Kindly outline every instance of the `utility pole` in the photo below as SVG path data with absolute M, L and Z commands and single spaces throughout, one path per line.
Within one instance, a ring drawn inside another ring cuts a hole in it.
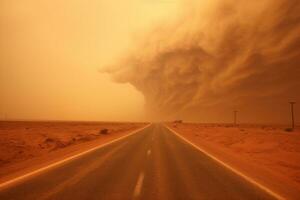
M 236 127 L 237 123 L 237 112 L 238 111 L 234 110 L 234 124 Z
M 292 129 L 293 131 L 295 127 L 294 118 L 294 104 L 297 102 L 289 102 L 291 106 L 291 113 L 292 125 Z

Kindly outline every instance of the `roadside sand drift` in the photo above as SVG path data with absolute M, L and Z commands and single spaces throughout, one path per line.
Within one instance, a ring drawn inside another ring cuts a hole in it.
M 291 188 L 294 188 L 296 192 L 300 193 L 300 130 L 298 126 L 293 132 L 287 131 L 286 126 L 272 125 L 243 125 L 235 126 L 228 124 L 210 124 L 176 123 L 169 123 L 168 126 L 187 139 L 224 162 L 243 172 L 249 176 L 260 181 L 264 184 L 273 186 L 283 191 L 288 193 Z
M 29 161 L 42 157 L 46 158 L 51 154 L 55 154 L 55 158 L 63 157 L 65 151 L 71 151 L 80 150 L 83 144 L 94 142 L 101 143 L 109 141 L 144 126 L 144 123 L 122 123 L 90 122 L 0 122 L 0 177 L 8 174 L 19 169 L 20 167 L 13 169 L 15 166 L 22 165 L 22 163 L 27 162 L 24 167 L 28 167 L 32 164 Z

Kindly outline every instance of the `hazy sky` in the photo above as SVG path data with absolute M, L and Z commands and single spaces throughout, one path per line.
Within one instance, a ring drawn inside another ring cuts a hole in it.
M 290 122 L 290 112 L 289 101 L 295 101 L 299 103 L 295 105 L 296 121 L 299 122 L 300 102 L 300 4 L 300 0 L 262 0 L 258 1 L 222 0 L 203 1 L 199 0 L 191 0 L 184 4 L 184 14 L 173 23 L 165 23 L 146 33 L 135 51 L 129 53 L 127 57 L 117 62 L 109 71 L 119 82 L 130 83 L 144 94 L 147 113 L 156 119 L 180 119 L 207 122 L 233 122 L 233 110 L 238 110 L 238 118 L 239 122 L 282 123 Z
M 300 0 L 262 0 L 258 1 L 220 0 L 57 0 L 48 1 L 32 0 L 21 1 L 10 0 L 0 0 L 0 7 L 0 118 L 15 119 L 96 120 L 151 120 L 180 119 L 205 122 L 232 122 L 233 110 L 239 110 L 238 118 L 240 122 L 265 122 L 288 123 L 290 119 L 289 101 L 297 101 L 295 108 L 297 122 L 299 122 L 300 86 Z
M 177 3 L 173 1 L 145 0 L 129 0 L 125 1 L 119 0 L 53 0 L 49 1 L 31 0 L 22 1 L 10 0 L 1 0 L 0 5 L 0 110 L 0 118 L 17 119 L 40 119 L 77 120 L 143 120 L 144 114 L 144 96 L 128 83 L 121 84 L 113 82 L 108 75 L 97 72 L 104 66 L 108 65 L 125 52 L 141 31 L 159 22 L 166 21 L 175 16 L 177 11 Z

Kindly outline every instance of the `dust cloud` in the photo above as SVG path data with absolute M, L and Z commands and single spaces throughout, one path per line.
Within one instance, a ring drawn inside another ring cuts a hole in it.
M 289 119 L 289 101 L 300 101 L 300 1 L 296 0 L 229 1 L 216 0 L 212 1 L 190 1 L 182 15 L 172 22 L 158 25 L 138 38 L 135 49 L 107 70 L 117 82 L 130 83 L 143 93 L 149 118 L 154 119 L 182 119 L 206 122 L 232 122 L 232 110 L 238 110 L 238 118 L 240 122 L 271 122 L 286 123 Z

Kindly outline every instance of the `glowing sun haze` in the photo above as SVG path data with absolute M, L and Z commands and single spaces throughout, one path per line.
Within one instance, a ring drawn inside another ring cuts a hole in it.
M 220 0 L 141 0 L 116 1 L 98 0 L 85 1 L 69 0 L 40 1 L 36 0 L 20 1 L 2 0 L 0 4 L 0 66 L 1 116 L 12 119 L 104 120 L 142 120 L 181 119 L 206 122 L 231 122 L 233 110 L 239 110 L 239 119 L 243 122 L 269 122 L 286 123 L 289 119 L 289 108 L 288 101 L 294 100 L 300 102 L 300 23 L 300 2 L 296 0 L 262 0 L 258 1 Z M 296 106 L 297 114 L 300 106 Z

